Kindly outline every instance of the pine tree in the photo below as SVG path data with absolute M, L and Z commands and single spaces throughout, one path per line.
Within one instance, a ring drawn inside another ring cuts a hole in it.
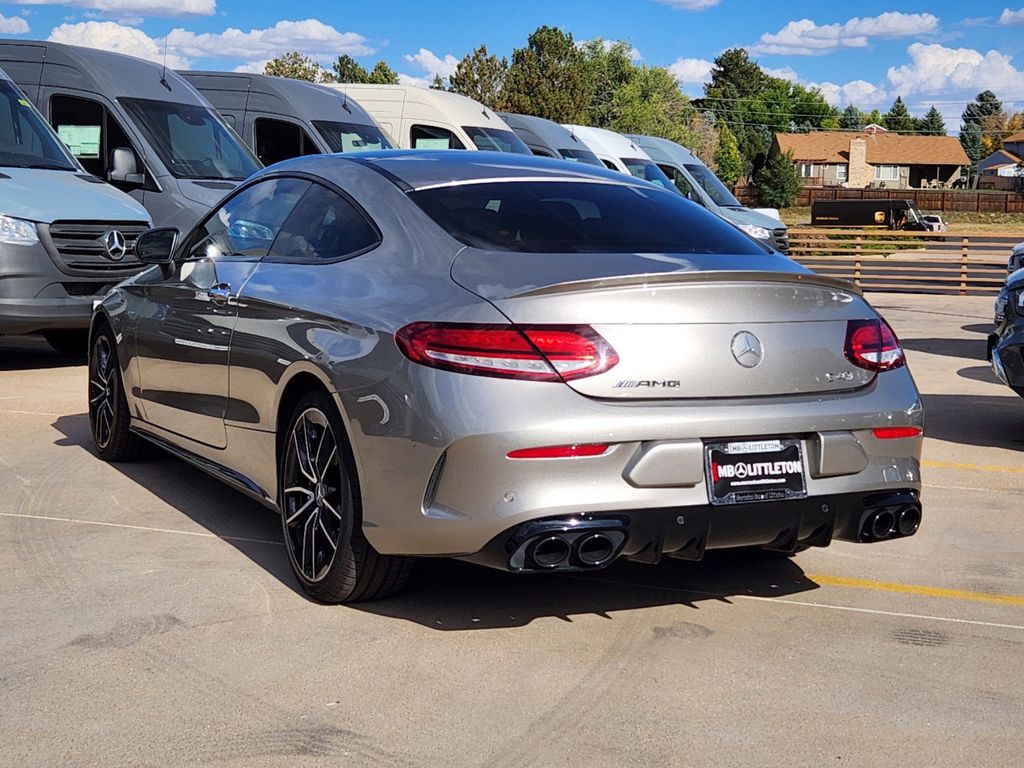
M 756 179 L 762 204 L 766 206 L 780 209 L 790 207 L 795 201 L 800 189 L 801 182 L 794 164 L 792 152 L 783 153 L 777 152 L 771 156 L 766 164 L 756 175 Z
M 734 186 L 743 174 L 743 162 L 735 136 L 727 126 L 722 126 L 720 133 L 720 140 L 718 149 L 715 155 L 716 174 L 722 182 L 729 186 Z
M 964 150 L 971 162 L 971 167 L 972 173 L 976 168 L 978 163 L 984 156 L 983 136 L 980 124 L 972 121 L 965 123 L 960 133 L 960 141 Z
M 986 118 L 996 115 L 1002 111 L 1003 107 L 1002 103 L 991 90 L 987 90 L 978 94 L 972 102 L 968 103 L 962 115 L 962 120 L 964 124 L 973 123 L 982 124 Z
M 398 73 L 394 70 L 382 60 L 376 63 L 374 67 L 369 73 L 367 80 L 365 82 L 372 84 L 393 85 L 399 84 Z
M 339 56 L 332 66 L 332 69 L 337 82 L 342 83 L 366 83 L 369 75 L 367 70 L 350 56 L 345 54 Z
M 914 131 L 914 121 L 901 97 L 897 96 L 889 111 L 884 117 L 884 126 L 891 131 L 903 133 L 910 133 Z
M 854 131 L 860 131 L 864 126 L 864 114 L 853 104 L 849 104 L 840 116 L 839 123 L 841 130 Z
M 864 122 L 865 126 L 873 124 L 884 127 L 884 118 L 878 109 L 876 108 L 864 118 Z
M 444 80 L 440 74 L 435 74 L 433 81 L 431 82 L 430 89 L 443 91 L 448 89 Z
M 583 55 L 571 35 L 557 28 L 542 26 L 529 36 L 526 47 L 515 50 L 503 85 L 501 99 L 508 111 L 534 115 L 563 123 L 577 123 L 583 121 L 593 94 L 593 85 L 588 81 L 583 64 Z
M 493 109 L 502 109 L 501 91 L 509 66 L 507 60 L 488 53 L 487 47 L 482 45 L 463 58 L 457 66 L 455 71 L 449 78 L 449 90 L 473 99 Z
M 925 116 L 916 122 L 916 129 L 919 134 L 941 136 L 946 134 L 946 127 L 941 114 L 935 106 L 931 106 Z

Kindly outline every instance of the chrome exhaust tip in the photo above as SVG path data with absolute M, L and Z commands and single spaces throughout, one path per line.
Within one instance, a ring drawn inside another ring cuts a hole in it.
M 534 564 L 541 568 L 548 569 L 556 568 L 565 563 L 571 554 L 571 548 L 569 542 L 562 537 L 554 535 L 538 539 L 532 546 L 530 550 L 530 558 Z
M 610 537 L 603 533 L 598 532 L 581 537 L 577 542 L 575 548 L 576 557 L 583 565 L 594 567 L 600 566 L 610 560 L 615 553 L 617 547 Z

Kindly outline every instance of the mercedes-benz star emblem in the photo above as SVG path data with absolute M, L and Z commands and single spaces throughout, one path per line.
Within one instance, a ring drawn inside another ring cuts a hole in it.
M 115 229 L 111 229 L 105 233 L 102 240 L 105 252 L 108 258 L 115 261 L 121 261 L 127 253 L 127 244 L 124 235 L 119 231 Z
M 736 334 L 732 339 L 731 348 L 733 356 L 742 367 L 751 368 L 756 366 L 762 361 L 764 353 L 762 343 L 753 333 L 743 331 Z

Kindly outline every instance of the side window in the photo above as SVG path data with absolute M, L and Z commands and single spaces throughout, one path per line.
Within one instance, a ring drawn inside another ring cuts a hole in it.
M 261 162 L 268 166 L 278 162 L 300 156 L 319 153 L 319 151 L 314 143 L 298 125 L 288 122 L 259 117 L 255 122 L 254 132 L 255 136 L 256 153 Z
M 127 135 L 116 120 L 102 104 L 93 100 L 56 94 L 50 101 L 50 121 L 58 135 L 87 171 L 101 178 L 106 178 L 113 150 L 124 147 L 134 149 Z
M 543 157 L 553 158 L 556 156 L 554 154 L 546 150 L 538 148 L 531 148 L 533 155 Z
M 464 145 L 450 130 L 433 126 L 413 125 L 410 130 L 410 144 L 413 149 L 465 149 Z
M 261 257 L 266 255 L 286 218 L 310 186 L 310 182 L 301 179 L 281 178 L 259 182 L 236 195 L 215 212 L 193 233 L 187 250 L 189 259 L 216 258 L 223 256 Z
M 607 160 L 603 159 L 601 161 L 608 170 L 618 171 L 618 168 L 611 162 Z
M 693 187 L 683 174 L 676 168 L 670 165 L 661 165 L 660 168 L 682 194 L 692 201 L 701 203 L 701 199 L 696 193 Z
M 273 255 L 283 260 L 308 261 L 337 259 L 362 252 L 376 245 L 381 240 L 377 230 L 357 207 L 343 197 L 321 185 L 313 184 L 286 221 L 274 245 Z

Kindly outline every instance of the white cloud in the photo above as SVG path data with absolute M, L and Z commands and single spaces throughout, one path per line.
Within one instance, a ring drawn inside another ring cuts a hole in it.
M 701 11 L 717 5 L 721 0 L 656 0 L 660 3 L 677 9 L 695 11 Z
M 708 60 L 696 58 L 679 58 L 669 66 L 668 70 L 681 84 L 700 85 L 709 81 L 714 63 Z
M 900 12 L 886 12 L 874 17 L 853 18 L 844 23 L 820 25 L 809 19 L 788 22 L 778 33 L 765 33 L 749 50 L 756 54 L 803 55 L 821 55 L 845 48 L 863 48 L 868 46 L 871 39 L 895 39 L 937 32 L 939 20 L 936 16 L 926 13 L 909 14 Z
M 1011 57 L 993 49 L 984 54 L 976 50 L 965 48 L 953 49 L 940 45 L 915 43 L 908 47 L 909 63 L 899 67 L 889 67 L 887 76 L 894 90 L 905 96 L 909 94 L 942 95 L 947 98 L 970 97 L 983 90 L 992 90 L 1005 99 L 1024 100 L 1024 72 L 1013 66 Z
M 406 86 L 422 88 L 430 88 L 433 82 L 433 78 L 418 77 L 399 72 L 398 76 L 399 84 Z
M 840 107 L 855 103 L 860 109 L 884 105 L 888 100 L 889 94 L 884 88 L 864 80 L 854 80 L 843 84 L 838 84 L 827 81 L 819 83 L 811 82 L 802 82 L 806 87 L 819 89 L 827 102 L 833 106 Z
M 999 24 L 1006 25 L 1024 24 L 1024 7 L 1023 7 L 1015 11 L 1013 11 L 1005 7 L 999 19 Z
M 432 80 L 437 75 L 446 78 L 453 74 L 459 64 L 459 60 L 449 53 L 442 59 L 428 49 L 420 48 L 416 54 L 405 54 L 404 59 L 422 71 L 428 80 Z
M 7 17 L 0 13 L 0 33 L 5 34 L 21 34 L 28 33 L 30 29 L 28 24 L 23 18 L 17 17 Z
M 796 72 L 791 66 L 787 65 L 780 68 L 773 68 L 763 67 L 764 70 L 769 76 L 785 80 L 796 83 L 800 81 L 799 75 Z
M 101 11 L 108 14 L 176 16 L 199 15 L 213 15 L 216 10 L 216 0 L 12 0 L 19 5 L 59 5 Z
M 220 33 L 197 33 L 178 28 L 171 31 L 167 37 L 169 49 L 183 56 L 198 58 L 236 58 L 251 62 L 269 59 L 289 51 L 298 50 L 315 59 L 333 59 L 342 54 L 361 56 L 372 54 L 375 49 L 369 46 L 365 37 L 356 33 L 342 32 L 316 19 L 308 19 L 300 21 L 279 21 L 272 27 L 245 31 L 231 27 Z
M 129 55 L 162 63 L 164 59 L 163 45 L 137 28 L 125 26 L 112 21 L 89 21 L 75 24 L 63 24 L 53 29 L 49 37 L 50 41 L 94 48 Z M 168 49 L 166 61 L 169 68 L 187 68 L 188 60 Z

